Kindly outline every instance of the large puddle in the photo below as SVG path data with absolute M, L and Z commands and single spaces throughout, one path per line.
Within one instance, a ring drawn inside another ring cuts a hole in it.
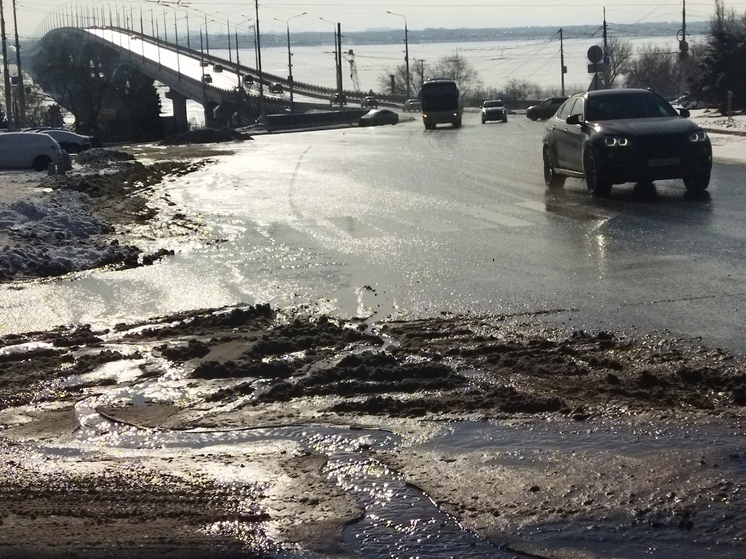
M 682 537 L 683 530 L 662 530 L 652 522 L 625 522 L 614 516 L 529 525 L 516 532 L 512 540 L 523 539 L 532 550 L 539 546 L 548 554 L 526 555 L 491 544 L 460 525 L 417 488 L 405 482 L 404 477 L 375 458 L 377 453 L 409 445 L 420 453 L 447 456 L 455 460 L 462 456 L 481 456 L 486 464 L 514 469 L 578 468 L 577 476 L 583 476 L 579 463 L 589 468 L 586 457 L 624 457 L 632 460 L 655 456 L 675 456 L 684 468 L 696 462 L 715 464 L 722 479 L 746 487 L 746 457 L 742 431 L 713 424 L 631 426 L 619 424 L 538 419 L 520 421 L 452 423 L 438 429 L 438 436 L 416 446 L 387 431 L 351 429 L 321 425 L 226 431 L 176 431 L 144 429 L 110 421 L 95 410 L 102 400 L 92 397 L 75 405 L 81 427 L 71 442 L 45 443 L 44 452 L 59 458 L 81 458 L 100 452 L 121 452 L 129 454 L 210 453 L 228 447 L 240 451 L 241 445 L 260 442 L 268 445 L 288 440 L 296 447 L 328 456 L 324 474 L 364 507 L 364 518 L 346 528 L 343 539 L 358 558 L 502 558 L 554 556 L 552 549 L 573 549 L 581 552 L 576 557 L 676 557 L 680 559 L 743 558 L 743 549 L 718 544 L 717 524 L 721 520 L 700 518 L 711 533 L 703 533 L 694 547 L 690 537 Z M 727 503 L 712 502 L 712 516 L 722 515 L 722 523 L 729 522 Z M 309 559 L 318 556 L 284 551 L 276 554 L 278 558 Z M 141 391 L 129 392 L 135 406 L 144 401 Z M 468 474 L 452 483 L 469 484 Z M 112 389 L 121 401 L 122 389 Z

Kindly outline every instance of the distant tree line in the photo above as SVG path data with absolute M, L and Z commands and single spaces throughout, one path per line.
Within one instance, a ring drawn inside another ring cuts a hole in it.
M 504 41 L 526 41 L 543 40 L 556 35 L 559 26 L 525 26 L 521 27 L 489 28 L 429 28 L 408 30 L 409 45 L 433 43 L 458 43 Z M 392 25 L 391 29 L 356 31 L 346 31 L 343 24 L 343 49 L 364 45 L 394 44 L 404 42 L 403 29 Z M 680 22 L 650 22 L 615 26 L 619 30 L 627 37 L 650 37 L 675 35 L 680 26 Z M 294 31 L 292 37 L 294 46 L 312 46 L 331 45 L 333 41 L 333 34 L 331 30 L 322 32 Z M 590 37 L 598 32 L 598 25 L 562 26 L 567 36 L 580 37 Z M 285 47 L 287 43 L 286 33 L 261 33 L 261 43 L 263 47 Z M 229 41 L 228 35 L 224 34 L 210 34 L 209 43 L 216 48 L 226 49 Z M 705 34 L 709 28 L 706 21 L 688 23 L 689 32 L 693 34 Z M 240 42 L 249 41 L 253 42 L 253 36 L 245 35 L 246 39 L 240 37 Z M 192 37 L 194 44 L 198 44 L 200 36 Z
M 651 88 L 667 98 L 677 98 L 686 95 L 692 102 L 719 108 L 723 113 L 727 110 L 728 92 L 732 92 L 732 110 L 746 110 L 746 13 L 738 15 L 734 10 L 725 8 L 724 0 L 715 0 L 715 13 L 709 22 L 705 42 L 693 42 L 685 49 L 675 52 L 659 46 L 645 45 L 634 51 L 630 41 L 612 37 L 607 44 L 610 62 L 602 76 L 602 82 L 606 88 L 623 87 Z M 410 93 L 415 94 L 427 77 L 449 77 L 458 81 L 466 104 L 477 105 L 485 99 L 500 97 L 507 103 L 539 99 L 560 95 L 559 87 L 545 88 L 538 84 L 514 78 L 499 87 L 485 87 L 476 69 L 462 56 L 457 54 L 442 58 L 435 65 L 427 66 L 419 59 L 410 66 Z M 407 90 L 406 66 L 400 65 L 393 70 L 387 69 L 379 75 L 378 86 L 383 93 L 405 94 Z M 583 86 L 567 86 L 566 91 L 573 92 L 587 89 Z

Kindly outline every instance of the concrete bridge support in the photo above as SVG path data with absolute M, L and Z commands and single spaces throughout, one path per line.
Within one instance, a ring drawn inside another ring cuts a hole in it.
M 186 132 L 189 128 L 186 105 L 187 97 L 172 89 L 165 93 L 167 98 L 171 99 L 173 107 L 173 111 L 175 127 L 175 133 L 181 133 Z
M 216 117 L 215 113 L 215 109 L 219 106 L 218 103 L 211 101 L 206 101 L 203 105 L 205 121 L 205 126 L 208 128 L 214 128 L 218 129 L 226 125 L 225 121 Z

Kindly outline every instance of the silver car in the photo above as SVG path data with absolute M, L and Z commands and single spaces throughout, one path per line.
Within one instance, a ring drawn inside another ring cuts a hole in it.
M 57 164 L 64 161 L 62 150 L 57 142 L 47 134 L 32 132 L 8 132 L 0 134 L 0 169 L 33 169 L 37 171 L 46 171 L 50 163 Z

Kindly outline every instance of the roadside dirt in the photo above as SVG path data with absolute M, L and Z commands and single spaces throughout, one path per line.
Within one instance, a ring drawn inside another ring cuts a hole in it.
M 191 398 L 151 397 L 135 405 L 130 397 L 111 397 L 95 408 L 105 420 L 145 432 L 184 432 L 191 429 L 230 431 L 304 424 L 348 425 L 357 428 L 386 428 L 413 437 L 424 428 L 455 421 L 558 419 L 580 424 L 597 420 L 707 423 L 715 420 L 734 425 L 743 419 L 746 370 L 742 361 L 721 351 L 653 337 L 633 339 L 607 333 L 536 331 L 510 317 L 457 317 L 370 325 L 322 316 L 288 315 L 262 305 L 186 313 L 97 332 L 85 327 L 9 336 L 0 341 L 1 511 L 0 549 L 5 557 L 38 557 L 42 551 L 86 557 L 259 557 L 282 545 L 340 557 L 355 556 L 340 540 L 343 527 L 361 516 L 362 508 L 323 475 L 325 456 L 291 447 L 237 454 L 226 451 L 189 456 L 165 452 L 138 459 L 97 451 L 85 457 L 86 466 L 39 451 L 47 441 L 70 439 L 82 430 L 75 405 L 122 388 L 177 378 L 197 395 Z M 713 491 L 727 500 L 729 513 L 746 512 L 739 483 L 728 482 L 711 464 L 696 465 L 695 471 L 681 476 L 682 456 L 621 464 L 611 456 L 540 473 L 488 465 L 474 455 L 449 458 L 404 448 L 380 453 L 377 459 L 397 469 L 465 526 L 502 545 L 541 557 L 562 557 L 521 539 L 520 528 L 535 523 L 588 521 L 613 515 L 669 526 L 686 538 L 692 527 L 720 522 L 713 511 Z M 218 484 L 203 472 L 215 466 L 246 469 L 242 484 Z M 103 366 L 130 362 L 137 375 L 124 382 L 93 374 Z M 744 534 L 737 523 L 720 534 L 731 542 Z

